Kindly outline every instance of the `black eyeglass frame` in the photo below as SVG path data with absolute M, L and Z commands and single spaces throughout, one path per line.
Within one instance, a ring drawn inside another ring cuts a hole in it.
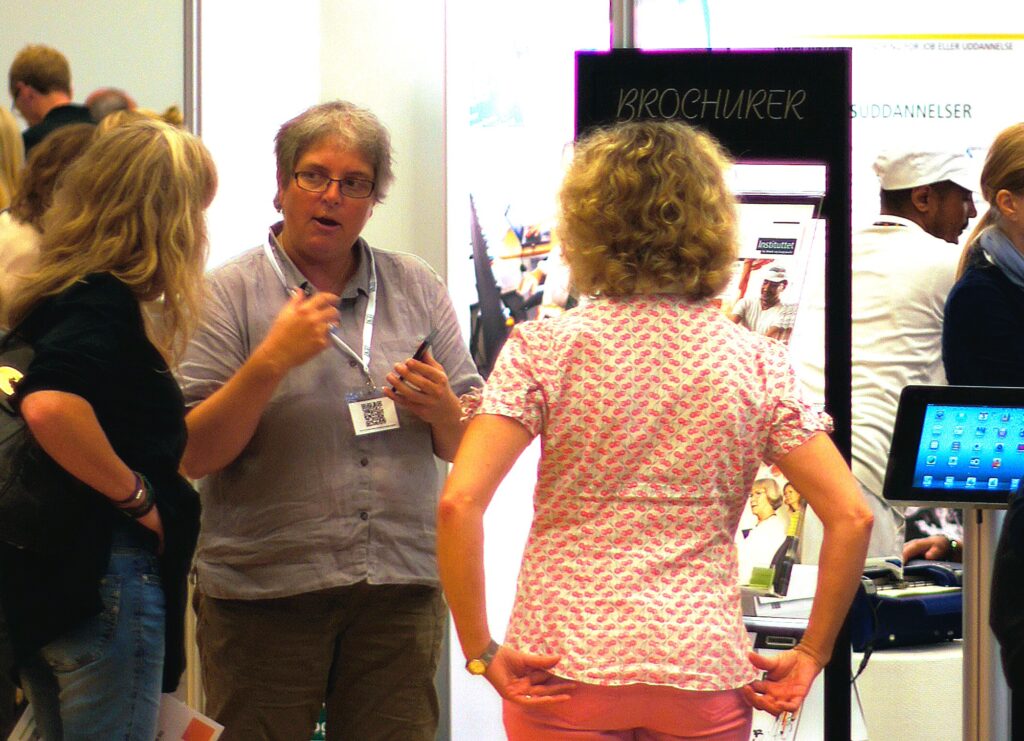
M 373 196 L 376 184 L 373 180 L 349 176 L 338 178 L 332 178 L 322 173 L 313 171 L 297 171 L 292 174 L 297 187 L 307 192 L 324 193 L 329 187 L 332 182 L 337 183 L 340 191 L 344 196 L 357 199 L 365 199 Z M 300 180 L 301 177 L 323 178 L 323 186 L 319 188 L 306 187 Z M 351 186 L 346 183 L 357 183 L 369 187 L 368 191 L 364 194 L 361 189 L 356 192 L 351 192 Z

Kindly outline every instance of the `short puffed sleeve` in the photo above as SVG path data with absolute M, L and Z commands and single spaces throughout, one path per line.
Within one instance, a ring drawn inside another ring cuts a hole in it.
M 543 344 L 537 335 L 542 323 L 532 322 L 514 327 L 502 349 L 492 372 L 485 385 L 480 402 L 474 414 L 493 414 L 508 417 L 519 422 L 534 436 L 540 434 L 546 415 L 545 395 L 539 372 L 545 365 L 537 350 Z

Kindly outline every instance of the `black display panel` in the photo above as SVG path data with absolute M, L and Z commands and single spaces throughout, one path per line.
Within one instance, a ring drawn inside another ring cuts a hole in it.
M 1024 476 L 1024 388 L 936 386 L 907 386 L 901 394 L 883 492 L 885 500 L 931 505 L 1005 508 L 1009 494 L 1017 489 Z

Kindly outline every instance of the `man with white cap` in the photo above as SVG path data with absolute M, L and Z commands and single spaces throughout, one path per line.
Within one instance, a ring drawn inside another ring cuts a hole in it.
M 881 494 L 899 395 L 906 384 L 945 384 L 941 355 L 941 335 L 944 304 L 952 285 L 960 252 L 956 241 L 976 213 L 972 191 L 977 183 L 965 155 L 937 150 L 880 154 L 873 167 L 880 181 L 881 214 L 872 225 L 852 235 L 852 470 L 868 496 L 876 518 L 868 556 L 900 556 L 903 550 L 904 512 L 885 503 Z
M 766 272 L 761 284 L 759 297 L 744 296 L 735 303 L 731 312 L 733 322 L 738 323 L 753 331 L 784 341 L 792 330 L 795 306 L 781 303 L 781 295 L 788 284 L 785 268 L 778 266 L 771 266 Z

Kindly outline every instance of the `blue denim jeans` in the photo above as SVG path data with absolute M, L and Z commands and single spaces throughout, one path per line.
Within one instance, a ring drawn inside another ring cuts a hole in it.
M 37 725 L 45 740 L 77 741 L 89 739 L 152 741 L 156 734 L 161 691 L 164 650 L 165 599 L 160 580 L 156 556 L 144 548 L 122 544 L 126 539 L 116 534 L 108 569 L 100 587 L 105 610 L 43 648 L 21 667 L 21 678 L 27 696 L 34 709 Z

